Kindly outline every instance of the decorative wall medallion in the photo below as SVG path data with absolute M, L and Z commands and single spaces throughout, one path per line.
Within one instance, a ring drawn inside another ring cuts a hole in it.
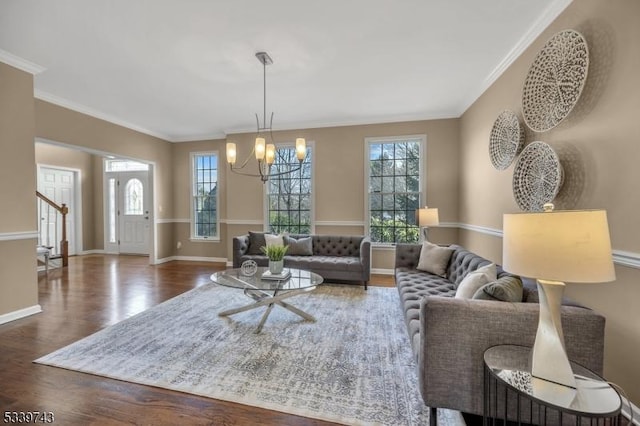
M 527 145 L 523 150 L 515 166 L 513 177 L 513 189 L 514 197 L 519 207 L 525 211 L 542 211 L 544 204 L 552 201 L 558 193 L 562 185 L 563 179 L 563 170 L 557 154 L 547 143 L 536 141 Z
M 566 30 L 558 33 L 548 40 L 531 65 L 524 84 L 522 104 L 524 120 L 528 127 L 537 132 L 543 132 L 551 129 L 556 126 L 569 114 L 576 104 L 580 96 L 586 81 L 589 63 L 589 53 L 586 41 L 580 33 L 574 30 Z
M 489 148 L 490 158 L 493 165 L 496 169 L 501 170 L 508 168 L 516 157 L 520 152 L 524 143 L 524 130 L 521 125 L 516 114 L 508 110 L 504 110 L 498 117 L 494 123 L 491 131 Z

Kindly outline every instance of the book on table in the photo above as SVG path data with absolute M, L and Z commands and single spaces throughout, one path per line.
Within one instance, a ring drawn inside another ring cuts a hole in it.
M 283 269 L 282 273 L 275 274 L 268 270 L 263 273 L 261 277 L 263 278 L 261 279 L 272 280 L 285 280 L 289 278 L 290 278 L 291 274 L 290 270 L 286 269 Z

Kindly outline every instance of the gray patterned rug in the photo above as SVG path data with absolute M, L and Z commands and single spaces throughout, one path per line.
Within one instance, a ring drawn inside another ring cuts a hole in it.
M 290 303 L 315 316 L 318 322 L 308 322 L 281 307 L 275 307 L 259 335 L 253 333 L 265 307 L 223 318 L 217 316 L 217 312 L 251 302 L 241 291 L 210 284 L 192 290 L 39 359 L 34 362 L 142 384 L 149 385 L 319 419 L 347 424 L 428 425 L 429 411 L 419 395 L 415 363 L 412 357 L 396 288 L 370 287 L 368 291 L 356 286 L 322 285 L 313 293 L 289 299 Z M 439 425 L 465 425 L 462 416 L 456 411 L 438 410 Z

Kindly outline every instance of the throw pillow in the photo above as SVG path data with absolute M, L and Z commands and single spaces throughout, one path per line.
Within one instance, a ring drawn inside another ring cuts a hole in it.
M 462 280 L 457 289 L 455 294 L 455 298 L 471 299 L 474 294 L 483 286 L 489 282 L 488 278 L 485 274 L 477 273 L 479 274 L 470 273 Z
M 262 255 L 261 247 L 266 246 L 265 236 L 265 232 L 257 232 L 249 231 L 249 246 L 247 254 L 254 255 Z
M 447 247 L 442 247 L 431 243 L 427 241 L 425 241 L 422 246 L 419 261 L 416 269 L 428 272 L 443 277 L 446 275 L 446 270 L 450 259 L 455 249 Z
M 311 236 L 296 239 L 292 237 L 288 236 L 284 236 L 284 243 L 289 246 L 287 254 L 292 255 L 305 256 L 309 256 L 313 255 L 312 240 Z
M 476 291 L 472 299 L 489 300 L 494 300 L 510 302 L 522 302 L 523 296 L 523 284 L 520 278 L 512 276 L 504 276 L 495 281 L 486 284 Z
M 268 246 L 273 246 L 271 245 L 278 246 L 282 246 L 284 245 L 284 241 L 282 235 L 264 234 L 265 241 L 265 245 Z

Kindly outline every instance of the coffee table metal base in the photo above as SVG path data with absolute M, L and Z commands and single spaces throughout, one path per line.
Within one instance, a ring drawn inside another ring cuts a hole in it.
M 282 300 L 315 290 L 315 286 L 300 289 L 290 290 L 279 293 L 277 290 L 272 294 L 258 289 L 250 288 L 244 288 L 244 294 L 253 299 L 255 303 L 228 310 L 218 313 L 218 316 L 228 316 L 267 305 L 267 308 L 262 317 L 255 332 L 256 334 L 260 333 L 274 305 L 278 305 L 288 310 L 309 321 L 315 322 L 315 318 L 309 314 L 294 306 Z

